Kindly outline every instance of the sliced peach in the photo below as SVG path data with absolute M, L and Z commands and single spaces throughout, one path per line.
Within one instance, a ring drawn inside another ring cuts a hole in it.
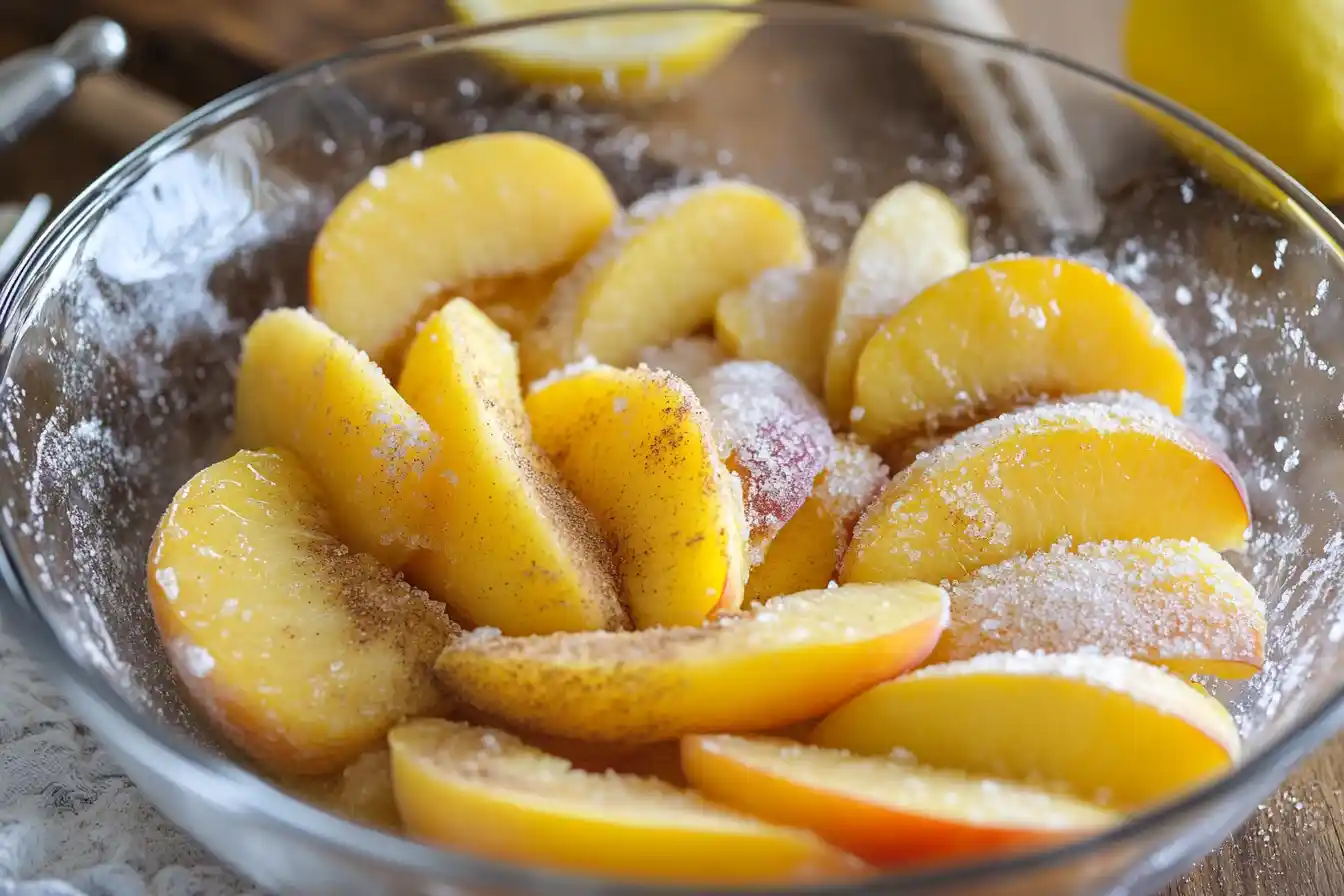
M 395 728 L 389 736 L 396 800 L 407 829 L 415 837 L 490 858 L 625 879 L 698 884 L 774 884 L 799 883 L 861 872 L 865 866 L 807 832 L 775 826 L 719 807 L 658 780 L 613 773 L 594 774 L 575 769 L 566 761 L 531 747 L 503 731 L 438 720 L 417 720 Z
M 424 323 L 407 354 L 398 389 L 442 438 L 439 472 L 432 484 L 436 500 L 434 548 L 415 557 L 407 573 L 418 584 L 449 604 L 462 619 L 517 635 L 627 627 L 629 621 L 620 602 L 613 558 L 591 514 L 563 484 L 553 465 L 532 442 L 522 398 L 515 351 L 510 339 L 469 302 L 459 299 L 449 303 Z
M 860 520 L 842 566 L 840 582 L 917 580 L 932 582 L 961 578 L 979 568 L 1022 554 L 1044 550 L 1067 537 L 1075 543 L 1156 538 L 1199 539 L 1217 550 L 1243 549 L 1250 519 L 1245 487 L 1231 462 L 1219 448 L 1151 402 L 1110 403 L 1073 401 L 1023 410 L 969 428 L 918 459 L 895 477 Z
M 1088 648 L 1156 663 L 1181 676 L 1208 674 L 1240 679 L 1253 675 L 1264 662 L 1265 616 L 1254 588 L 1215 551 L 1196 541 L 1156 539 L 1079 545 L 1072 552 L 1063 545 L 982 568 L 948 587 L 952 620 L 929 661 L 935 663 L 967 659 L 979 654 L 1023 650 L 1062 654 Z
M 1237 726 L 1222 705 L 1152 665 L 1127 658 L 1085 654 L 1021 654 L 986 654 L 969 661 L 930 666 L 867 691 L 827 717 L 812 734 L 814 743 L 867 755 L 886 755 L 897 749 L 909 752 L 920 762 L 973 773 L 1063 785 L 1082 798 L 1128 810 L 1163 801 L 1226 771 L 1240 756 Z
M 584 633 L 522 638 L 473 633 L 446 649 L 436 664 L 443 684 L 466 703 L 521 729 L 593 741 L 653 742 L 695 732 L 762 731 L 819 716 L 870 685 L 889 678 L 921 662 L 936 641 L 945 622 L 946 596 L 940 589 L 916 582 L 895 585 L 848 587 L 806 592 L 772 600 L 744 614 L 720 617 L 698 628 L 651 629 L 633 633 Z
M 244 338 L 236 388 L 235 434 L 239 447 L 253 449 L 276 447 L 293 450 L 320 484 L 342 540 L 358 552 L 368 553 L 393 568 L 399 568 L 416 548 L 426 545 L 425 520 L 431 509 L 425 488 L 441 445 L 424 420 L 403 400 L 380 370 L 348 342 L 301 309 L 283 309 L 265 313 L 254 322 Z
M 178 491 L 156 530 L 148 555 L 148 593 L 168 655 L 187 689 L 227 738 L 270 771 L 308 775 L 337 771 L 379 741 L 400 717 L 439 710 L 445 704 L 432 675 L 435 656 L 457 633 L 440 604 L 412 588 L 368 555 L 351 553 L 337 540 L 318 485 L 294 455 L 279 451 L 242 451 L 196 475 Z
M 1025 785 L 931 768 L 887 758 L 870 758 L 775 738 L 704 735 L 682 739 L 683 766 L 692 785 L 711 800 L 768 821 L 811 830 L 827 841 L 879 867 L 976 858 L 1055 845 L 1095 833 L 1119 822 L 1122 816 L 1068 796 L 1053 794 Z
M 470 137 L 419 151 L 387 167 L 377 168 L 339 202 L 318 233 L 311 255 L 311 307 L 317 315 L 381 365 L 409 340 L 418 319 L 458 293 L 469 292 L 478 281 L 540 274 L 569 264 L 591 249 L 619 212 L 615 197 L 600 170 L 582 154 L 550 138 L 530 133 L 493 133 Z
M 553 459 L 566 483 L 595 516 L 602 533 L 614 548 L 626 603 L 638 627 L 698 624 L 717 608 L 733 609 L 741 605 L 745 575 L 745 528 L 740 486 L 721 461 L 711 438 L 711 422 L 688 386 L 673 376 L 645 369 L 621 370 L 601 366 L 556 379 L 531 393 L 525 404 L 537 443 Z
M 589 355 L 604 363 L 620 366 L 632 365 L 646 346 L 666 344 L 712 322 L 718 297 L 745 284 L 762 271 L 778 266 L 811 262 L 811 253 L 800 214 L 781 198 L 751 185 L 726 181 L 644 197 L 616 222 L 594 249 L 555 285 L 541 330 L 532 341 L 566 365 Z
M 746 287 L 726 293 L 718 300 L 715 317 L 715 334 L 728 352 L 743 359 L 774 362 L 794 376 L 816 396 L 823 395 L 828 333 L 832 325 L 840 293 L 841 271 L 834 267 L 815 268 L 796 266 L 771 269 L 760 274 Z
M 825 398 L 834 423 L 848 425 L 853 404 L 855 373 L 862 350 L 885 319 L 930 285 L 965 268 L 970 260 L 967 223 L 950 199 L 936 188 L 917 182 L 907 182 L 886 193 L 869 210 L 851 244 L 831 329 L 824 374 Z
M 689 382 L 712 419 L 719 454 L 742 481 L 752 565 L 759 565 L 767 546 L 810 496 L 815 481 L 833 453 L 836 440 L 818 403 L 802 384 L 774 363 L 756 361 L 730 361 Z
M 834 578 L 855 524 L 863 510 L 879 493 L 887 481 L 887 470 L 881 458 L 848 435 L 835 440 L 829 460 L 811 495 L 785 525 L 767 548 L 763 562 L 751 570 L 746 589 L 746 602 L 752 603 L 785 594 L 823 587 Z
M 1184 360 L 1159 319 L 1135 293 L 1103 272 L 1075 260 L 1045 257 L 1010 257 L 973 266 L 928 287 L 889 317 L 871 338 L 860 357 L 855 374 L 854 432 L 870 444 L 881 444 L 998 411 L 1032 396 L 1127 391 L 1145 395 L 1180 414 L 1187 380 Z

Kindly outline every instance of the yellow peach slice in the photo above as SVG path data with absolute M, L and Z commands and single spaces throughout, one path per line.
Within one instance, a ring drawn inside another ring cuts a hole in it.
M 244 338 L 236 387 L 235 434 L 239 447 L 253 449 L 276 447 L 292 450 L 319 483 L 341 539 L 358 552 L 367 553 L 398 569 L 415 549 L 425 544 L 425 519 L 431 509 L 425 489 L 439 450 L 439 441 L 422 418 L 400 396 L 378 367 L 340 336 L 299 308 L 267 312 L 255 321 Z
M 829 460 L 811 495 L 767 547 L 763 562 L 751 570 L 746 587 L 746 602 L 750 604 L 784 594 L 823 587 L 834 578 L 855 524 L 863 510 L 876 498 L 887 481 L 887 470 L 880 457 L 848 435 L 835 440 Z
M 771 822 L 812 830 L 825 840 L 880 868 L 987 856 L 1048 847 L 1099 832 L 1121 821 L 1120 815 L 1068 796 L 1052 794 L 1029 786 L 882 758 L 870 758 L 775 738 L 712 735 L 687 737 L 682 740 L 683 767 L 694 788 L 714 801 Z
M 377 168 L 339 202 L 319 232 L 311 254 L 311 307 L 318 316 L 380 364 L 388 361 L 410 337 L 417 320 L 457 293 L 470 291 L 475 281 L 538 274 L 568 265 L 591 249 L 619 212 L 617 202 L 601 171 L 582 154 L 550 138 L 530 133 L 491 133 L 466 138 L 416 152 L 385 168 Z
M 1146 395 L 1180 415 L 1187 381 L 1184 360 L 1160 321 L 1139 297 L 1107 274 L 1075 260 L 1045 257 L 1001 258 L 963 270 L 925 289 L 887 319 L 865 346 L 855 371 L 853 431 L 870 444 L 881 444 L 1000 410 L 1031 396 L 1126 391 Z
M 716 806 L 695 795 L 654 779 L 612 773 L 594 774 L 575 769 L 566 761 L 531 747 L 503 731 L 438 720 L 415 720 L 393 730 L 389 736 L 396 800 L 408 832 L 417 838 L 494 859 L 625 879 L 696 884 L 774 884 L 799 883 L 861 872 L 865 866 L 807 832 L 775 826 Z
M 774 362 L 794 376 L 816 396 L 823 395 L 827 340 L 839 298 L 842 271 L 834 267 L 785 267 L 764 271 L 746 287 L 726 293 L 718 300 L 715 317 L 715 335 L 729 353 L 739 358 Z
M 1208 674 L 1240 679 L 1253 675 L 1263 663 L 1266 626 L 1263 607 L 1252 586 L 1215 551 L 1196 541 L 1158 539 L 1078 545 L 1072 552 L 1062 546 L 984 567 L 948 587 L 952 620 L 929 661 L 935 663 L 967 659 L 983 653 L 1026 651 L 1066 653 L 1088 648 L 1156 663 L 1181 676 Z
M 740 607 L 745 579 L 745 527 L 740 486 L 719 458 L 711 437 L 711 422 L 690 389 L 680 379 L 646 369 L 622 370 L 600 366 L 547 383 L 530 394 L 525 404 L 537 443 L 554 461 L 567 485 L 596 517 L 599 528 L 615 552 L 626 603 L 638 627 L 698 624 L 715 610 Z
M 656 742 L 689 733 L 768 730 L 819 716 L 869 686 L 919 664 L 936 642 L 945 622 L 946 596 L 939 588 L 918 583 L 833 588 L 776 598 L 744 614 L 720 617 L 697 628 L 652 629 L 631 633 L 588 633 L 519 638 L 474 633 L 449 646 L 438 659 L 437 670 L 446 688 L 465 702 L 519 729 L 593 741 Z
M 698 187 L 645 196 L 617 221 L 592 251 L 557 283 L 535 341 L 565 364 L 590 356 L 618 367 L 633 364 L 646 346 L 666 344 L 713 321 L 716 300 L 724 293 L 744 285 L 762 271 L 779 266 L 811 262 L 811 254 L 801 216 L 792 206 L 767 191 L 743 183 L 717 182 Z
M 413 581 L 447 603 L 465 621 L 518 635 L 628 627 L 628 620 L 620 602 L 614 562 L 591 513 L 563 485 L 553 465 L 532 442 L 522 398 L 515 351 L 510 339 L 469 302 L 458 298 L 425 321 L 408 352 L 399 383 L 400 392 L 442 438 L 439 472 L 432 484 L 436 504 L 434 548 L 416 556 L 406 570 Z
M 721 457 L 742 480 L 752 566 L 759 564 L 768 545 L 808 498 L 815 482 L 833 452 L 836 440 L 816 399 L 793 377 L 773 363 L 757 361 L 731 361 L 713 368 L 704 375 L 689 382 L 713 421 L 715 440 Z
M 170 659 L 189 692 L 229 740 L 272 772 L 309 775 L 336 771 L 371 747 L 404 715 L 433 712 L 445 705 L 432 672 L 435 656 L 457 633 L 440 604 L 412 588 L 368 555 L 350 553 L 336 538 L 317 483 L 290 453 L 242 451 L 196 475 L 178 491 L 154 534 L 148 557 L 148 590 L 154 614 Z
M 853 402 L 855 373 L 862 351 L 880 324 L 928 286 L 965 268 L 970 260 L 967 223 L 950 199 L 934 187 L 910 181 L 891 190 L 871 206 L 851 244 L 831 329 L 823 379 L 826 402 L 834 423 L 848 425 Z
M 1066 538 L 1075 543 L 1156 538 L 1199 539 L 1217 550 L 1242 549 L 1251 522 L 1245 487 L 1231 462 L 1219 448 L 1150 401 L 1135 399 L 1126 404 L 1077 401 L 1035 407 L 973 426 L 921 457 L 895 477 L 860 520 L 842 566 L 840 582 L 917 580 L 935 582 L 964 577 L 978 568 L 1021 554 L 1041 551 Z
M 1220 704 L 1152 665 L 1127 658 L 1087 654 L 986 654 L 971 660 L 928 667 L 869 690 L 828 716 L 812 734 L 814 743 L 867 755 L 883 755 L 902 749 L 922 763 L 986 775 L 1061 785 L 1083 798 L 1128 811 L 1168 799 L 1227 770 L 1240 756 L 1240 741 L 1235 722 Z

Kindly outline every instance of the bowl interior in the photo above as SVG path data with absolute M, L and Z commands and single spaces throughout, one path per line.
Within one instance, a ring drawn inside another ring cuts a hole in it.
M 1344 563 L 1344 510 L 1334 484 L 1344 476 L 1341 410 L 1341 253 L 1315 221 L 1321 213 L 1274 191 L 1269 202 L 1252 200 L 1166 151 L 1150 153 L 1124 171 L 1096 170 L 1105 222 L 1097 235 L 1052 233 L 1008 213 L 1002 178 L 918 65 L 919 55 L 990 54 L 1007 66 L 1029 66 L 1092 121 L 1123 122 L 1133 135 L 1181 127 L 1114 88 L 1058 65 L 929 31 L 818 17 L 780 17 L 761 23 L 725 60 L 671 98 L 524 83 L 482 53 L 492 39 L 436 36 L 396 41 L 268 83 L 225 103 L 134 156 L 67 213 L 9 286 L 4 307 L 5 376 L 0 413 L 9 444 L 0 457 L 0 515 L 23 588 L 20 603 L 54 628 L 69 662 L 108 683 L 142 724 L 177 732 L 214 751 L 221 748 L 185 703 L 160 645 L 143 587 L 149 534 L 176 488 L 226 451 L 239 338 L 251 320 L 266 308 L 305 302 L 307 250 L 327 211 L 370 170 L 424 146 L 488 130 L 530 130 L 556 137 L 596 159 L 625 203 L 650 191 L 720 177 L 744 178 L 789 196 L 804 211 L 820 256 L 839 259 L 870 202 L 901 181 L 918 178 L 946 190 L 971 216 L 976 259 L 1026 249 L 1084 258 L 1136 289 L 1164 318 L 1192 364 L 1191 420 L 1226 448 L 1247 479 L 1257 524 L 1249 551 L 1234 561 L 1259 589 L 1268 608 L 1271 634 L 1266 669 L 1247 683 L 1213 682 L 1209 687 L 1238 714 L 1252 756 L 1337 695 L 1344 623 L 1336 599 Z

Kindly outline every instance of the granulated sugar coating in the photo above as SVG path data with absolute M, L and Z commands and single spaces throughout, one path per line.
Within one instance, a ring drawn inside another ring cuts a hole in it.
M 1080 396 L 1062 401 L 1038 405 L 987 420 L 942 443 L 913 465 L 906 475 L 913 475 L 915 470 L 939 467 L 954 467 L 991 446 L 1024 433 L 1042 433 L 1054 430 L 1084 430 L 1102 435 L 1119 432 L 1136 432 L 1174 443 L 1193 453 L 1204 453 L 1211 447 L 1191 429 L 1160 406 L 1139 396 L 1130 396 L 1118 404 L 1100 396 Z
M 757 361 L 729 361 L 690 382 L 713 422 L 715 440 L 721 457 L 744 479 L 744 508 L 751 532 L 752 566 L 764 560 L 764 547 L 795 514 L 813 491 L 813 483 L 834 454 L 835 439 L 816 399 L 795 379 L 775 364 Z
M 824 478 L 816 492 L 836 519 L 852 522 L 876 497 L 888 480 L 889 469 L 880 456 L 859 442 L 851 435 L 846 434 L 835 438 L 831 455 L 827 463 Z
M 978 568 L 1021 554 L 1044 550 L 1066 536 L 1078 543 L 1130 538 L 1199 538 L 1218 550 L 1242 549 L 1250 522 L 1244 487 L 1234 467 L 1221 452 L 1171 415 L 1152 413 L 1125 406 L 1082 401 L 1033 407 L 976 425 L 924 454 L 897 475 L 861 518 L 841 569 L 841 581 L 943 580 L 961 578 Z
M 941 662 L 966 659 L 981 653 L 1025 650 L 1057 653 L 1090 650 L 1154 661 L 1181 661 L 1182 670 L 1199 669 L 1193 660 L 1213 658 L 1229 662 L 1212 664 L 1221 668 L 1241 662 L 1247 676 L 1262 662 L 1265 631 L 1264 608 L 1250 585 L 1218 554 L 1198 541 L 1156 540 L 1052 546 L 1049 550 L 981 568 L 960 582 L 945 584 L 950 596 L 951 622 L 931 660 Z

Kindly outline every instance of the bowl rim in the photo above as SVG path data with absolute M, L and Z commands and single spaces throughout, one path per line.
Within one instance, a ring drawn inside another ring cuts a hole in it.
M 855 881 L 757 888 L 690 887 L 641 883 L 507 863 L 428 845 L 339 818 L 288 794 L 265 779 L 205 749 L 133 706 L 102 676 L 67 652 L 55 627 L 31 596 L 42 589 L 25 578 L 13 526 L 0 522 L 0 616 L 81 715 L 98 721 L 92 726 L 119 751 L 216 804 L 288 829 L 285 833 L 377 866 L 384 873 L 407 872 L 440 882 L 556 893 L 746 893 L 915 894 L 933 888 L 983 883 L 1009 875 L 1050 870 L 1109 847 L 1120 846 L 1149 830 L 1200 813 L 1246 786 L 1281 777 L 1344 722 L 1344 683 L 1309 709 L 1297 724 L 1279 733 L 1229 773 L 1171 801 L 1131 816 L 1114 828 L 1054 848 L 979 862 L 944 865 L 913 873 L 885 874 Z M 43 279 L 96 215 L 154 164 L 192 144 L 194 135 L 245 111 L 270 93 L 299 79 L 382 55 L 449 51 L 478 38 L 578 21 L 682 13 L 746 16 L 796 25 L 812 22 L 925 42 L 976 46 L 1009 57 L 1035 59 L 1156 112 L 1203 136 L 1268 181 L 1319 235 L 1344 265 L 1344 226 L 1325 205 L 1265 157 L 1223 129 L 1149 89 L 1063 55 L 1018 40 L 978 34 L 942 24 L 864 9 L 772 0 L 751 3 L 677 2 L 587 8 L 474 25 L 445 25 L 367 41 L 345 52 L 279 71 L 234 90 L 192 112 L 123 158 L 79 194 L 28 250 L 0 290 L 0 357 L 7 372 L 16 342 L 45 295 Z

